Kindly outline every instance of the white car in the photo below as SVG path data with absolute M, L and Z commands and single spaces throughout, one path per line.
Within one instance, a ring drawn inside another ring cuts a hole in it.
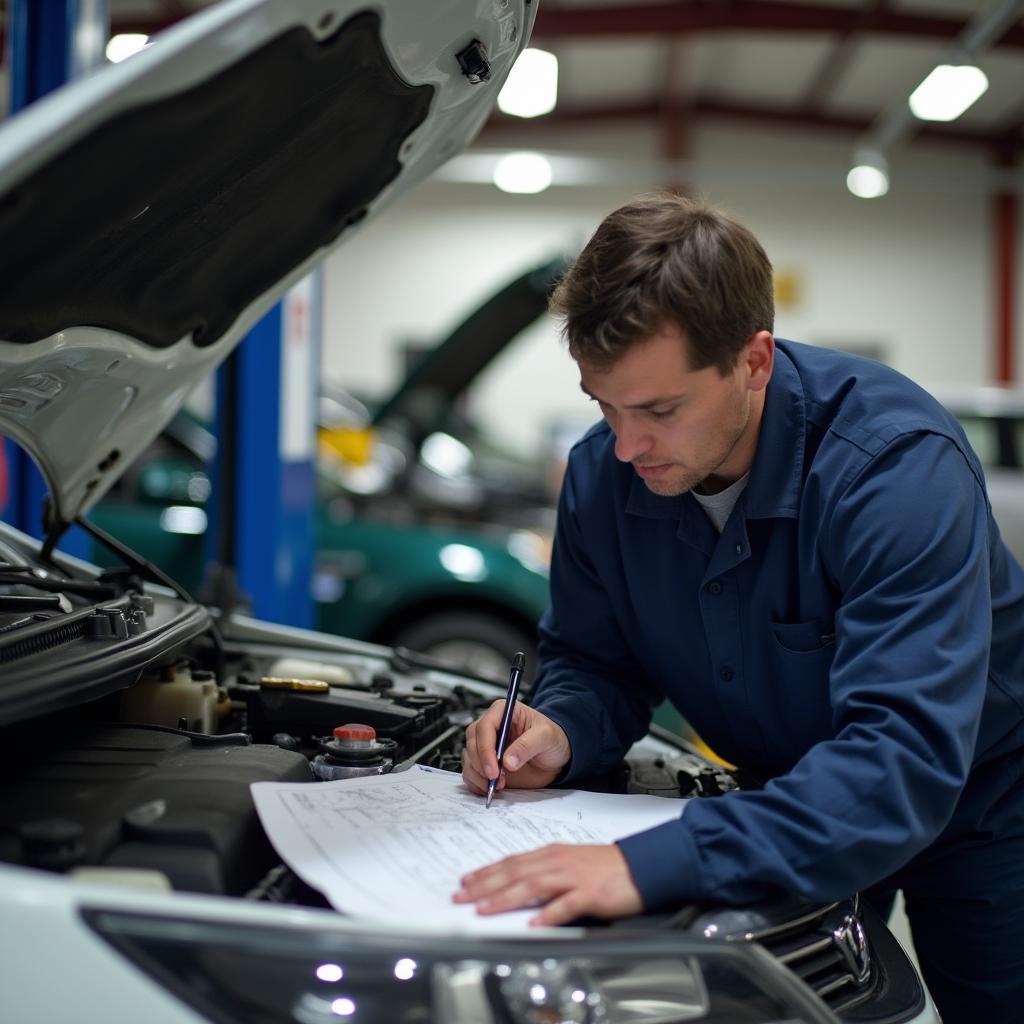
M 995 518 L 1005 541 L 1018 560 L 1024 565 L 1024 388 L 990 386 L 974 388 L 936 388 L 931 391 L 960 422 L 985 469 L 986 483 Z
M 828 906 L 680 907 L 677 913 L 507 940 L 448 932 L 424 938 L 336 912 L 283 863 L 260 826 L 249 785 L 266 780 L 321 785 L 310 766 L 326 764 L 332 777 L 425 765 L 458 770 L 465 725 L 502 689 L 406 652 L 210 613 L 128 551 L 123 569 L 101 571 L 58 553 L 62 529 L 89 508 L 170 419 L 193 384 L 224 358 L 260 314 L 353 228 L 462 147 L 483 121 L 532 24 L 532 0 L 228 0 L 179 25 L 141 54 L 49 96 L 0 128 L 0 430 L 27 447 L 43 470 L 51 494 L 50 535 L 43 545 L 0 524 L 0 1019 L 17 1024 L 243 1022 L 314 1024 L 347 1018 L 372 1024 L 669 1024 L 673 1022 L 935 1022 L 934 1010 L 913 967 L 883 924 L 851 898 Z M 737 780 L 662 732 L 637 745 L 620 771 L 593 784 L 614 791 L 724 799 Z M 372 757 L 354 762 L 331 737 L 335 727 L 352 721 L 376 728 Z

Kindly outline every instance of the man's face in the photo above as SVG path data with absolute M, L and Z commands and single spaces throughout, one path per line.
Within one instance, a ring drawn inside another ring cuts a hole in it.
M 670 497 L 698 487 L 709 494 L 723 489 L 748 471 L 753 461 L 764 400 L 764 389 L 770 376 L 774 344 L 769 332 L 758 332 L 748 342 L 732 370 L 724 377 L 715 366 L 691 371 L 688 360 L 688 344 L 684 334 L 675 326 L 666 326 L 650 338 L 629 348 L 611 368 L 599 369 L 580 361 L 581 389 L 596 401 L 616 438 L 615 454 L 622 462 L 630 462 L 647 487 L 656 494 Z

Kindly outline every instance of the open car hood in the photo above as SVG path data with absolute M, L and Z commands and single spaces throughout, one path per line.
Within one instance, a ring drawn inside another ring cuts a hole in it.
M 546 312 L 551 291 L 569 265 L 568 257 L 559 255 L 529 269 L 505 285 L 469 314 L 450 334 L 418 360 L 395 391 L 378 407 L 373 416 L 374 426 L 399 417 L 416 426 L 428 428 L 437 424 L 443 410 L 449 408 L 502 351 L 527 327 Z
M 0 428 L 29 451 L 46 477 L 58 522 L 69 522 L 92 505 L 173 416 L 192 387 L 226 357 L 249 327 L 293 284 L 365 220 L 462 148 L 482 125 L 532 26 L 535 7 L 529 0 L 374 0 L 227 0 L 171 28 L 140 54 L 60 89 L 8 121 L 0 130 Z

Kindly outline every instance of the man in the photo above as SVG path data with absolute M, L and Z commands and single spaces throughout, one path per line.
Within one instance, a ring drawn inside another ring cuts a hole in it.
M 647 729 L 652 707 L 666 697 L 724 758 L 766 782 L 763 787 L 690 803 L 680 819 L 609 846 L 552 846 L 467 875 L 455 899 L 488 914 L 538 904 L 537 923 L 558 924 L 586 915 L 616 917 L 693 901 L 743 903 L 785 892 L 818 902 L 868 890 L 883 903 L 902 887 L 922 970 L 946 1022 L 1016 1020 L 1024 1001 L 1024 575 L 1001 541 L 986 495 L 981 467 L 958 425 L 930 396 L 894 371 L 872 361 L 773 339 L 772 267 L 758 242 L 743 226 L 700 204 L 666 194 L 634 202 L 606 217 L 553 297 L 585 390 L 605 418 L 573 448 L 563 486 L 551 578 L 551 606 L 540 626 L 541 664 L 532 707 L 517 707 L 499 786 L 541 787 L 612 767 Z M 498 773 L 495 742 L 501 700 L 468 729 L 463 780 L 479 794 Z

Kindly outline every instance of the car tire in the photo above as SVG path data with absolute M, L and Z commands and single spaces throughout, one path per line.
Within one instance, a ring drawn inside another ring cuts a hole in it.
M 535 669 L 535 640 L 526 630 L 495 616 L 472 612 L 457 611 L 434 614 L 405 625 L 391 640 L 392 644 L 448 661 L 460 668 L 491 679 L 507 681 L 511 660 L 516 652 L 523 651 L 528 659 L 524 681 L 532 679 Z

